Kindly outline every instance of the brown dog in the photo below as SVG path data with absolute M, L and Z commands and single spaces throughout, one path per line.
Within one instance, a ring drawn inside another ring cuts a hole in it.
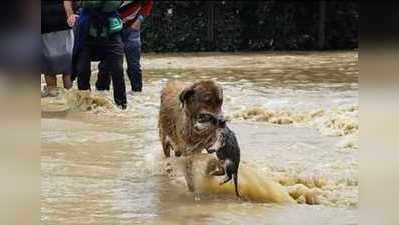
M 208 149 L 216 140 L 216 132 L 217 126 L 214 122 L 215 118 L 220 121 L 224 121 L 222 109 L 223 99 L 223 90 L 212 81 L 200 81 L 188 86 L 176 81 L 172 81 L 167 83 L 161 93 L 161 103 L 159 115 L 159 134 L 165 156 L 170 158 L 170 150 L 173 149 L 176 156 L 187 155 L 200 152 L 204 149 Z

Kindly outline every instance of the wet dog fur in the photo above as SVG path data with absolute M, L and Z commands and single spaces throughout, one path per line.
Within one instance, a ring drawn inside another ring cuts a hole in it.
M 223 114 L 222 110 L 223 98 L 223 93 L 222 88 L 212 81 L 206 80 L 187 85 L 181 82 L 175 81 L 168 82 L 161 92 L 161 101 L 159 115 L 159 134 L 164 154 L 166 157 L 170 157 L 172 149 L 175 156 L 188 155 L 201 152 L 203 149 L 207 149 L 216 141 L 216 129 L 219 127 L 211 120 L 215 118 L 223 122 Z

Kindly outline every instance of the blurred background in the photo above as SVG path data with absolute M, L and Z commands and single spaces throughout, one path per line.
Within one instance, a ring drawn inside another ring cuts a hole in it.
M 277 50 L 303 50 L 354 49 L 358 47 L 358 34 L 359 12 L 357 1 L 308 1 L 304 2 L 298 1 L 155 1 L 155 6 L 152 15 L 144 24 L 143 40 L 144 40 L 143 50 L 149 52 L 181 52 L 214 51 L 254 51 Z

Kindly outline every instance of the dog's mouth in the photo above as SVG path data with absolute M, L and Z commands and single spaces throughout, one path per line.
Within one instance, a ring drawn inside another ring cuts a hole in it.
M 225 126 L 225 121 L 223 116 L 212 114 L 214 113 L 204 112 L 200 112 L 194 119 L 193 128 L 195 133 L 196 133 L 201 136 L 203 147 L 208 150 L 212 148 L 213 149 L 217 150 L 222 147 L 223 143 L 223 142 L 222 138 L 220 134 L 222 132 L 218 132 L 218 130 L 222 130 L 220 128 Z
M 200 113 L 197 115 L 195 125 L 194 125 L 197 130 L 200 131 L 208 129 L 212 127 L 212 126 L 215 128 L 221 128 L 225 126 L 226 122 L 226 121 L 223 116 L 224 115 L 216 115 L 211 113 L 205 112 L 204 113 Z
M 198 123 L 210 123 L 214 121 L 215 117 L 214 115 L 210 113 L 204 112 L 205 113 L 200 113 L 198 114 L 196 119 Z
M 208 113 L 200 113 L 196 116 L 194 124 L 194 128 L 197 133 L 202 133 L 206 131 L 209 131 L 212 127 L 214 119 L 214 117 L 212 114 Z

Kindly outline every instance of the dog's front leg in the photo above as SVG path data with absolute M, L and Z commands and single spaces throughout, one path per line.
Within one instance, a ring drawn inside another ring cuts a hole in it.
M 186 159 L 185 164 L 186 162 L 185 168 L 184 175 L 187 186 L 189 190 L 189 191 L 194 192 L 194 188 L 193 171 L 193 163 L 192 159 Z

